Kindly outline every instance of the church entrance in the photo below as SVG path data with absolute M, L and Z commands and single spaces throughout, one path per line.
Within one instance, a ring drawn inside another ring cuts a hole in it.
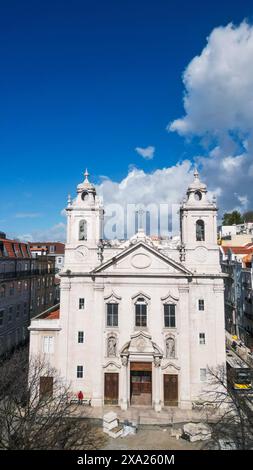
M 148 406 L 152 404 L 152 363 L 144 362 L 130 362 L 130 402 L 132 406 L 144 405 Z
M 177 375 L 169 374 L 164 374 L 164 405 L 167 406 L 178 406 L 178 377 Z
M 111 405 L 117 405 L 118 403 L 118 399 L 119 379 L 118 381 L 119 374 L 117 373 L 105 373 L 104 376 L 104 404 Z

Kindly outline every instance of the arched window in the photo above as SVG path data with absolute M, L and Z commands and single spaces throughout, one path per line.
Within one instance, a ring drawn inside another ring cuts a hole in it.
M 81 220 L 79 223 L 79 240 L 87 240 L 87 221 L 85 220 Z
M 6 293 L 6 289 L 5 285 L 1 285 L 0 288 L 0 297 L 3 298 L 5 297 Z
M 204 241 L 205 239 L 205 228 L 204 221 L 202 220 L 197 220 L 196 225 L 196 241 Z
M 135 325 L 138 327 L 146 327 L 147 325 L 147 304 L 144 298 L 143 297 L 139 297 L 136 302 L 135 305 Z

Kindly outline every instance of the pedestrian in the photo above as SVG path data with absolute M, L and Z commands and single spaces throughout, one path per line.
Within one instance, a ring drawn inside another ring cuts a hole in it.
M 79 391 L 78 396 L 78 404 L 82 404 L 83 399 L 84 397 L 82 391 Z

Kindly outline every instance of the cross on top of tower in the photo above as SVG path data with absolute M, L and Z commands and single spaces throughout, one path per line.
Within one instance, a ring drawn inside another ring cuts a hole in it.
M 195 168 L 194 173 L 194 177 L 195 179 L 199 179 L 199 174 L 197 168 Z

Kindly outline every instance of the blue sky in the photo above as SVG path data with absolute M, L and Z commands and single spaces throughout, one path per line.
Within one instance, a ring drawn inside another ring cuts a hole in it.
M 82 180 L 82 173 L 87 165 L 94 181 L 99 184 L 101 174 L 118 183 L 128 176 L 129 165 L 149 174 L 200 154 L 204 143 L 195 134 L 189 136 L 165 130 L 168 123 L 184 115 L 182 74 L 192 59 L 201 53 L 206 44 L 206 39 L 215 27 L 224 26 L 231 22 L 238 26 L 245 18 L 252 24 L 253 12 L 252 1 L 237 2 L 161 0 L 94 1 L 82 0 L 65 1 L 49 0 L 17 1 L 0 2 L 0 58 L 1 62 L 0 87 L 0 189 L 0 228 L 12 236 L 35 233 L 37 237 L 46 235 L 48 229 L 66 222 L 60 214 L 69 192 L 74 195 L 76 184 Z M 147 160 L 135 151 L 136 147 L 144 148 L 155 146 L 154 158 Z

